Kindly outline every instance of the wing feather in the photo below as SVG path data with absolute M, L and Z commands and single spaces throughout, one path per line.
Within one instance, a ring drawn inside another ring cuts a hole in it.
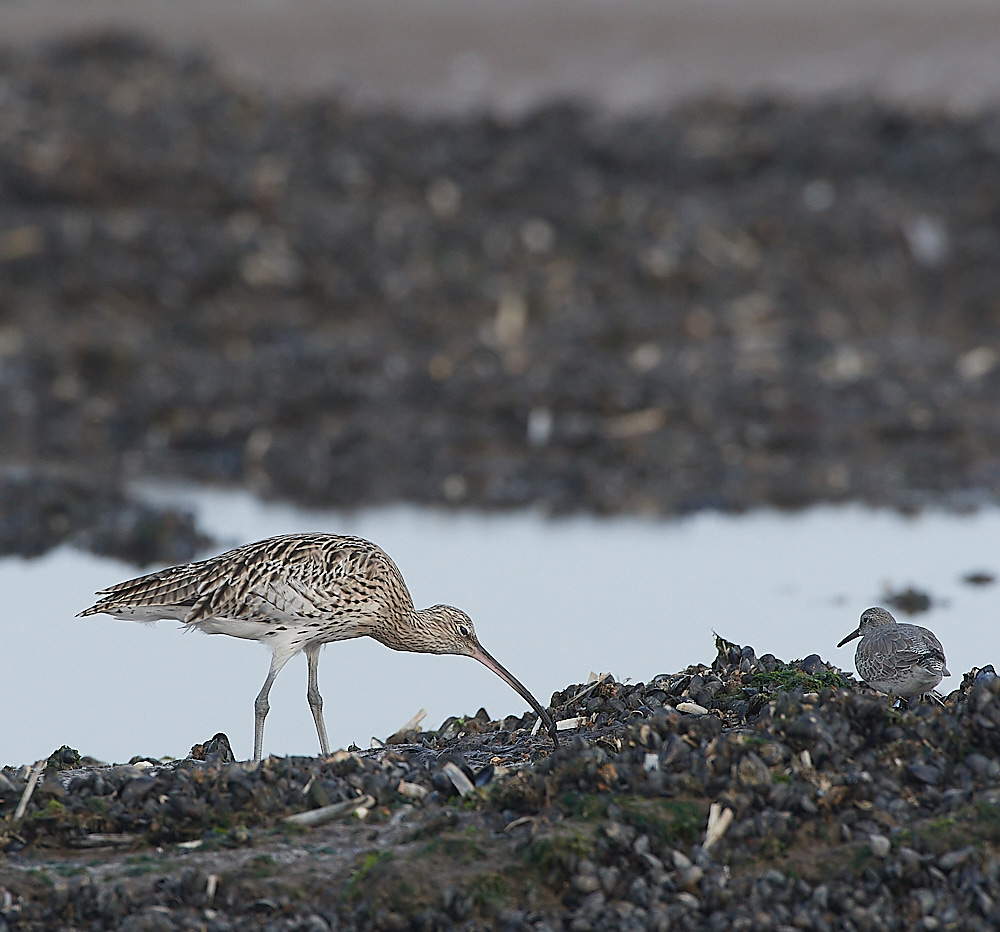
M 926 628 L 908 624 L 901 624 L 877 628 L 866 636 L 867 643 L 863 652 L 859 645 L 858 671 L 865 680 L 881 680 L 898 676 L 901 670 L 936 659 L 944 666 L 945 660 L 943 648 L 936 636 Z
M 349 614 L 372 616 L 399 609 L 412 609 L 412 601 L 397 566 L 379 547 L 360 538 L 305 534 L 272 538 L 243 546 L 204 561 L 181 565 L 117 584 L 97 594 L 103 597 L 80 615 L 106 612 L 113 614 L 137 608 L 185 610 L 183 620 L 190 625 L 212 618 L 234 618 L 267 622 L 291 617 L 312 618 Z

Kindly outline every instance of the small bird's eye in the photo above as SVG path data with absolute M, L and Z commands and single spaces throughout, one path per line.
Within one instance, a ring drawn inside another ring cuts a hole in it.
M 459 624 L 457 627 L 458 633 L 463 637 L 469 637 L 470 631 L 467 626 L 463 624 Z

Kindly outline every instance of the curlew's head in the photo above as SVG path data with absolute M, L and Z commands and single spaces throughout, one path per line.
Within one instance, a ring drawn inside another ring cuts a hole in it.
M 428 653 L 474 656 L 476 649 L 480 647 L 474 625 L 470 617 L 463 610 L 448 605 L 438 604 L 414 613 L 413 629 L 407 631 L 409 643 L 417 646 L 403 648 Z
M 557 730 L 551 717 L 529 691 L 480 644 L 472 621 L 466 613 L 456 607 L 440 604 L 414 612 L 403 628 L 391 631 L 387 629 L 372 635 L 392 649 L 441 654 L 453 654 L 472 657 L 494 672 L 525 699 L 540 718 L 554 743 L 558 746 Z
M 842 640 L 837 646 L 841 647 L 853 639 L 867 635 L 872 630 L 888 626 L 896 626 L 897 622 L 889 611 L 881 607 L 872 607 L 865 610 L 861 616 L 859 626 L 856 630 Z

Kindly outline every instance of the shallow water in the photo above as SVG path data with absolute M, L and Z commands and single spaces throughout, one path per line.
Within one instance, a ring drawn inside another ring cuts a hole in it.
M 816 508 L 794 515 L 762 511 L 738 517 L 706 513 L 675 521 L 578 518 L 552 520 L 533 513 L 489 516 L 400 507 L 344 514 L 263 503 L 243 492 L 163 487 L 143 490 L 147 497 L 189 504 L 219 543 L 213 551 L 274 534 L 310 530 L 356 534 L 377 541 L 398 562 L 418 606 L 448 601 L 472 615 L 483 644 L 545 703 L 552 692 L 599 670 L 637 681 L 714 658 L 713 632 L 789 660 L 814 652 L 852 671 L 854 643 L 838 650 L 835 643 L 855 628 L 861 610 L 880 601 L 887 587 L 918 586 L 935 596 L 935 609 L 912 620 L 935 629 L 945 647 L 953 677 L 942 682 L 942 692 L 956 687 L 967 669 L 996 661 L 1000 586 L 973 587 L 961 581 L 969 571 L 998 572 L 999 508 L 968 515 L 929 512 L 915 518 L 853 506 Z M 253 702 L 267 671 L 268 653 L 253 641 L 181 632 L 173 621 L 147 626 L 101 616 L 73 617 L 93 602 L 93 591 L 138 574 L 134 567 L 62 547 L 41 559 L 0 559 L 0 583 L 8 606 L 0 620 L 6 710 L 0 718 L 0 764 L 31 762 L 65 743 L 101 759 L 122 761 L 137 753 L 184 756 L 192 744 L 224 730 L 239 757 L 252 753 Z M 429 713 L 425 725 L 436 728 L 447 715 L 485 708 L 495 717 L 526 710 L 522 700 L 484 667 L 466 658 L 396 653 L 367 638 L 330 645 L 321 656 L 320 685 L 332 744 L 368 746 L 373 735 L 384 739 L 422 708 Z M 264 751 L 279 754 L 315 754 L 318 743 L 305 699 L 306 661 L 297 657 L 282 671 L 271 692 Z

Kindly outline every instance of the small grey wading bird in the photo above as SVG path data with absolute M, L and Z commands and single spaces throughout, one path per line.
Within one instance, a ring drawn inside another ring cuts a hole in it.
M 307 697 L 324 757 L 330 752 L 317 680 L 320 647 L 330 642 L 368 636 L 395 650 L 469 656 L 481 662 L 515 689 L 539 715 L 554 743 L 559 745 L 554 721 L 527 689 L 480 645 L 471 619 L 459 609 L 443 604 L 416 611 L 402 575 L 391 558 L 376 545 L 360 538 L 318 534 L 288 534 L 248 544 L 203 561 L 176 566 L 118 584 L 96 593 L 103 598 L 78 616 L 102 613 L 146 623 L 171 618 L 203 632 L 259 640 L 272 650 L 271 666 L 255 703 L 254 761 L 261 760 L 264 722 L 269 708 L 268 693 L 277 675 L 291 657 L 304 650 L 308 664 Z
M 907 623 L 899 624 L 885 608 L 873 607 L 862 612 L 859 627 L 839 643 L 838 648 L 856 638 L 862 637 L 855 654 L 855 664 L 859 676 L 876 690 L 895 696 L 908 698 L 922 695 L 933 690 L 945 675 L 950 677 L 943 648 L 937 637 L 926 628 Z

